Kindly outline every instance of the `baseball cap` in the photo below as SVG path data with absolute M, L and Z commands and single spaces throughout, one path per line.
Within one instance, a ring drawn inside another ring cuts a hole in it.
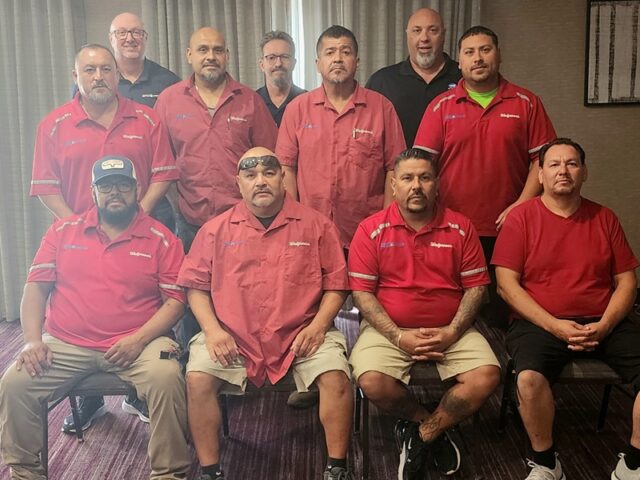
M 137 180 L 133 163 L 128 158 L 120 156 L 105 156 L 95 162 L 92 169 L 92 184 L 96 184 L 99 181 L 109 176 L 118 175 Z

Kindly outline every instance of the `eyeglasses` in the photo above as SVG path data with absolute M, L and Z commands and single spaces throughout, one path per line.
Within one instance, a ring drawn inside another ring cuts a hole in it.
M 130 181 L 123 181 L 115 183 L 103 183 L 95 184 L 96 189 L 101 193 L 110 193 L 116 186 L 117 191 L 121 193 L 127 193 L 131 192 L 134 187 L 134 183 Z
M 275 64 L 278 58 L 279 59 L 280 59 L 282 63 L 286 63 L 291 61 L 292 60 L 292 56 L 288 54 L 274 55 L 276 54 L 272 54 L 268 55 L 265 55 L 263 58 L 270 64 Z
M 269 155 L 254 157 L 247 157 L 240 160 L 238 164 L 238 171 L 254 168 L 259 164 L 266 168 L 274 168 L 278 169 L 281 168 L 280 162 L 275 156 Z
M 123 40 L 127 38 L 128 34 L 131 34 L 134 39 L 138 40 L 145 39 L 147 35 L 146 31 L 142 29 L 135 29 L 131 30 L 123 29 L 119 29 L 111 32 L 111 34 L 115 36 L 118 40 Z

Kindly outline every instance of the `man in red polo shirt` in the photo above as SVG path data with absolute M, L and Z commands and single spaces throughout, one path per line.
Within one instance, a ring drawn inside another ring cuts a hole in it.
M 640 385 L 640 327 L 627 317 L 635 300 L 637 283 L 634 270 L 640 265 L 630 248 L 618 219 L 610 210 L 580 196 L 581 187 L 587 176 L 584 149 L 568 138 L 559 138 L 540 150 L 539 179 L 544 194 L 513 209 L 506 220 L 498 239 L 492 261 L 496 268 L 499 291 L 515 313 L 507 335 L 507 348 L 513 359 L 516 375 L 520 414 L 533 448 L 532 469 L 527 479 L 561 480 L 565 478 L 554 447 L 552 434 L 555 409 L 551 387 L 565 365 L 575 357 L 591 356 L 603 360 L 634 386 L 635 398 L 632 417 L 633 431 L 630 442 L 611 476 L 613 480 L 640 480 Z
M 21 318 L 25 344 L 15 363 L 6 370 L 0 383 L 0 447 L 4 462 L 11 467 L 11 479 L 42 480 L 46 478 L 39 456 L 42 446 L 41 404 L 60 397 L 81 379 L 94 372 L 111 372 L 134 385 L 140 398 L 148 402 L 150 417 L 149 451 L 152 480 L 185 479 L 192 461 L 186 443 L 187 429 L 186 403 L 180 365 L 174 358 L 162 359 L 161 353 L 176 351 L 177 343 L 166 336 L 184 311 L 184 290 L 175 283 L 183 257 L 182 245 L 165 226 L 145 214 L 137 202 L 137 182 L 133 162 L 123 157 L 109 156 L 95 162 L 91 189 L 96 205 L 85 213 L 57 221 L 46 233 L 30 269 L 22 301 Z
M 34 152 L 31 195 L 38 196 L 44 205 L 59 219 L 84 212 L 93 206 L 93 200 L 86 181 L 91 177 L 92 164 L 100 157 L 110 154 L 124 155 L 134 163 L 138 177 L 140 207 L 147 213 L 151 212 L 157 203 L 165 194 L 178 175 L 165 128 L 160 124 L 157 114 L 148 107 L 134 102 L 118 94 L 118 75 L 113 54 L 104 46 L 93 44 L 82 47 L 76 55 L 73 77 L 79 91 L 73 100 L 54 110 L 41 121 L 38 127 Z
M 466 217 L 441 205 L 438 200 L 438 175 L 436 159 L 430 153 L 417 149 L 407 149 L 396 158 L 392 183 L 394 202 L 387 208 L 367 218 L 360 224 L 351 244 L 349 256 L 349 277 L 355 303 L 363 317 L 359 336 L 350 358 L 354 376 L 367 397 L 379 407 L 402 418 L 396 426 L 396 434 L 402 446 L 398 479 L 423 479 L 427 450 L 431 449 L 437 469 L 444 475 L 453 474 L 460 466 L 460 453 L 446 431 L 475 412 L 493 392 L 500 380 L 500 365 L 484 337 L 472 326 L 489 282 L 486 265 L 475 229 Z M 435 361 L 442 380 L 455 379 L 455 384 L 445 393 L 436 409 L 430 412 L 413 397 L 407 388 L 413 363 L 426 360 Z
M 224 36 L 213 28 L 205 27 L 193 32 L 185 55 L 194 72 L 191 77 L 168 88 L 160 95 L 155 106 L 163 122 L 167 125 L 180 176 L 177 186 L 177 204 L 180 214 L 177 229 L 187 252 L 198 228 L 210 219 L 235 205 L 240 198 L 235 181 L 237 159 L 248 149 L 255 146 L 275 147 L 277 128 L 264 102 L 257 93 L 234 80 L 227 72 L 229 54 Z
M 541 190 L 537 180 L 536 156 L 542 146 L 557 136 L 539 98 L 529 91 L 507 81 L 498 73 L 501 60 L 497 35 L 485 26 L 475 26 L 467 30 L 458 42 L 460 69 L 463 77 L 455 88 L 440 95 L 433 100 L 425 112 L 413 146 L 429 151 L 437 156 L 440 164 L 440 201 L 446 206 L 469 217 L 480 236 L 487 263 L 490 259 L 498 230 L 508 212 L 513 206 L 539 194 Z M 506 325 L 507 309 L 495 292 L 495 287 L 490 287 L 491 306 L 487 317 L 499 324 Z
M 367 216 L 382 208 L 385 197 L 389 202 L 391 197 L 389 183 L 395 155 L 406 148 L 402 128 L 392 103 L 379 93 L 360 87 L 355 79 L 358 62 L 358 45 L 353 32 L 341 26 L 332 26 L 321 34 L 317 43 L 317 68 L 322 78 L 322 86 L 295 98 L 287 107 L 279 130 L 276 152 L 284 167 L 287 190 L 295 197 L 299 194 L 300 202 L 317 210 L 329 217 L 338 227 L 343 245 L 347 249 L 359 222 Z
M 222 389 L 229 393 L 242 393 L 248 380 L 260 387 L 267 379 L 275 385 L 291 368 L 298 391 L 308 391 L 312 386 L 320 391 L 320 419 L 324 428 L 329 459 L 323 478 L 327 480 L 348 480 L 353 478 L 347 469 L 346 454 L 349 445 L 353 406 L 353 397 L 344 336 L 332 324 L 346 296 L 348 287 L 344 256 L 336 228 L 326 217 L 285 195 L 282 167 L 270 150 L 259 147 L 247 151 L 237 164 L 237 181 L 243 200 L 230 210 L 206 223 L 198 234 L 180 271 L 178 283 L 186 287 L 189 304 L 203 330 L 191 340 L 187 377 L 189 417 L 199 419 L 189 425 L 203 473 L 199 480 L 220 480 L 224 478 L 220 466 L 218 433 L 221 422 L 217 393 Z

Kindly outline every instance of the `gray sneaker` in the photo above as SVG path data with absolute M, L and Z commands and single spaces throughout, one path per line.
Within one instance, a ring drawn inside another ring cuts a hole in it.
M 556 452 L 556 461 L 554 469 L 550 469 L 547 467 L 539 465 L 532 461 L 528 461 L 527 465 L 532 468 L 529 474 L 524 480 L 567 480 L 562 470 L 560 462 L 557 457 L 558 455 Z
M 353 474 L 348 470 L 344 468 L 340 467 L 334 467 L 329 471 L 325 470 L 323 476 L 323 480 L 355 480 Z
M 619 460 L 614 471 L 612 472 L 611 479 L 614 480 L 640 480 L 640 468 L 631 470 L 627 465 L 624 459 L 625 455 L 624 453 L 619 453 Z

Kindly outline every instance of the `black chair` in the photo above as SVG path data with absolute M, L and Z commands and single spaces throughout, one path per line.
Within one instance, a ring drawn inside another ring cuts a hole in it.
M 63 396 L 51 402 L 43 402 L 41 409 L 41 415 L 43 426 L 43 448 L 41 452 L 41 462 L 45 470 L 45 475 L 48 476 L 48 413 L 68 397 L 70 403 L 75 426 L 80 425 L 79 415 L 76 396 L 103 396 L 126 395 L 135 393 L 135 388 L 130 384 L 122 380 L 116 375 L 112 373 L 98 372 L 85 377 Z M 82 443 L 84 439 L 82 428 L 76 428 L 76 435 L 78 442 Z

